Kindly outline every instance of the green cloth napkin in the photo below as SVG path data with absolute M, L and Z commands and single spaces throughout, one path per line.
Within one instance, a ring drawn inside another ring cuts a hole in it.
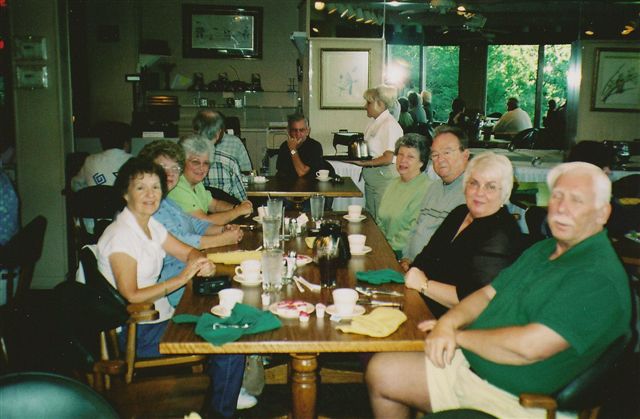
M 200 316 L 187 314 L 177 315 L 172 318 L 174 322 L 178 324 L 187 323 L 196 323 L 195 330 L 196 334 L 214 345 L 219 346 L 225 343 L 235 341 L 245 334 L 254 334 L 276 329 L 280 328 L 282 325 L 281 321 L 269 311 L 262 311 L 254 307 L 242 304 L 236 304 L 234 307 L 230 316 L 225 318 L 220 318 L 209 313 L 205 313 Z M 239 328 L 221 328 L 214 331 L 213 326 L 216 322 L 226 325 L 238 325 L 249 324 L 249 327 L 245 329 Z
M 400 283 L 404 283 L 404 278 L 403 274 L 394 270 L 390 269 L 383 269 L 381 270 L 356 272 L 356 278 L 361 281 L 367 282 L 371 284 L 378 285 L 393 282 Z

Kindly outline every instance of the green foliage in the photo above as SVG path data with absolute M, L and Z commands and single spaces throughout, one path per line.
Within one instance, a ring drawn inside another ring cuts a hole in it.
M 458 95 L 459 53 L 459 47 L 455 46 L 432 46 L 424 49 L 425 77 L 425 87 L 432 92 L 432 107 L 435 112 L 435 120 L 440 121 L 447 121 L 449 112 L 451 111 L 451 103 Z

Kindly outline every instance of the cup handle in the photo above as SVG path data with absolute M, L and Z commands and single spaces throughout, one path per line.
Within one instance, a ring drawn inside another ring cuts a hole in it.
M 236 266 L 235 269 L 235 274 L 239 276 L 242 276 L 242 268 L 240 266 Z
M 316 172 L 316 177 L 320 177 L 319 171 Z

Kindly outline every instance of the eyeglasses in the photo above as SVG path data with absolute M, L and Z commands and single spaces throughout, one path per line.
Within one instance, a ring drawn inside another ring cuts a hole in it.
M 493 194 L 497 192 L 502 189 L 497 183 L 493 182 L 488 182 L 483 185 L 474 179 L 472 179 L 467 182 L 467 187 L 472 190 L 482 190 L 488 194 Z
M 431 152 L 430 155 L 431 160 L 436 160 L 442 157 L 443 158 L 447 159 L 455 152 L 460 150 L 458 149 L 446 149 L 441 152 Z
M 208 167 L 210 166 L 210 162 L 208 161 L 202 161 L 195 159 L 186 160 L 188 161 L 186 162 L 193 166 L 198 167 Z
M 161 166 L 165 171 L 166 172 L 177 174 L 180 174 L 182 171 L 182 167 L 178 165 L 169 166 L 161 165 Z
M 289 128 L 289 131 L 294 132 L 303 132 L 307 131 L 307 128 Z

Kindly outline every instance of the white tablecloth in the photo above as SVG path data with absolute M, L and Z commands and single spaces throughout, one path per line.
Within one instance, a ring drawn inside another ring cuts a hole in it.
M 363 194 L 365 189 L 364 184 L 364 180 L 362 180 L 360 175 L 362 170 L 361 167 L 353 164 L 340 161 L 336 161 L 330 160 L 329 162 L 334 168 L 337 175 L 344 177 L 350 177 Z M 348 205 L 360 205 L 364 208 L 365 202 L 364 198 L 334 198 L 332 206 L 332 211 L 347 211 Z

